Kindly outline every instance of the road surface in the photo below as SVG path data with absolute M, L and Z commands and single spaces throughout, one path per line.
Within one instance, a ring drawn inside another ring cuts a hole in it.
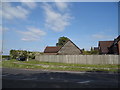
M 17 69 L 12 69 L 4 68 L 2 70 L 2 88 L 118 88 L 119 85 L 118 80 L 118 73 L 110 73 L 86 72 L 66 72 L 54 71 L 36 70 Z

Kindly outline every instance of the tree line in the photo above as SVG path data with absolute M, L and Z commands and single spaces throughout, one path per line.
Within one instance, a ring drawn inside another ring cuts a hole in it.
M 90 51 L 86 50 L 83 48 L 82 51 L 83 55 L 98 55 L 99 53 L 99 51 L 97 50 L 95 50 L 91 47 Z
M 43 54 L 39 52 L 33 52 L 25 50 L 12 50 L 14 49 L 10 50 L 10 56 L 12 59 L 16 59 L 22 57 L 26 58 L 27 59 L 35 59 L 35 55 L 39 53 L 39 54 Z

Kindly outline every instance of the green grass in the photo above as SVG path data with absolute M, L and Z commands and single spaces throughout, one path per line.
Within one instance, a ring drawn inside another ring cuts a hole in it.
M 118 68 L 119 67 L 120 69 L 120 65 L 113 65 L 109 64 L 105 65 L 93 65 L 79 64 L 71 64 L 63 63 L 49 62 L 42 62 L 34 60 L 29 60 L 31 61 L 26 62 L 28 61 L 24 61 L 23 63 L 28 63 L 32 64 L 30 63 L 35 64 L 39 64 L 50 65 L 63 66 L 70 66 L 83 67 L 90 67 L 103 68 L 103 67 L 106 68 Z
M 13 60 L 2 61 L 2 67 L 13 68 L 17 68 L 32 69 L 41 69 L 56 70 L 71 71 L 106 71 L 117 72 L 118 70 L 119 69 L 114 69 L 120 67 L 120 65 L 90 65 L 76 64 L 70 64 L 62 63 L 48 62 L 42 62 L 33 60 L 25 61 L 19 61 L 12 59 Z M 102 68 L 111 68 L 109 69 L 100 69 Z M 44 67 L 44 65 L 48 65 L 48 67 Z M 20 63 L 24 63 L 25 64 L 20 64 Z M 32 64 L 34 65 L 29 65 Z M 37 65 L 40 64 L 39 66 Z M 92 68 L 87 68 L 90 67 Z M 16 62 L 18 63 L 15 63 Z M 82 68 L 83 67 L 85 68 Z
M 42 68 L 42 67 L 34 65 L 29 65 L 23 64 L 17 64 L 13 62 L 20 62 L 21 63 L 21 61 L 19 61 L 12 59 L 13 60 L 3 61 L 2 62 L 2 67 L 13 68 L 23 68 L 28 69 L 26 68 L 30 69 L 34 68 L 32 69 Z

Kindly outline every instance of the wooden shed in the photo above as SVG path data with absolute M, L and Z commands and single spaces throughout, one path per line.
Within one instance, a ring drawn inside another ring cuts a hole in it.
M 78 47 L 70 40 L 69 40 L 61 47 L 54 47 L 56 46 L 52 47 L 47 46 L 44 51 L 44 54 L 46 54 L 49 55 L 47 54 L 52 55 L 50 54 L 57 55 L 77 55 L 82 54 L 82 50 L 78 49 L 80 48 Z

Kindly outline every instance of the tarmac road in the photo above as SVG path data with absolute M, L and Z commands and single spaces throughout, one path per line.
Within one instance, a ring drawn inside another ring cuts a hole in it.
M 2 88 L 118 88 L 119 84 L 118 82 L 118 78 L 119 74 L 115 73 L 104 73 L 98 72 L 100 73 L 92 72 L 69 72 L 53 71 L 35 70 L 17 69 L 13 69 L 3 68 L 2 71 Z

